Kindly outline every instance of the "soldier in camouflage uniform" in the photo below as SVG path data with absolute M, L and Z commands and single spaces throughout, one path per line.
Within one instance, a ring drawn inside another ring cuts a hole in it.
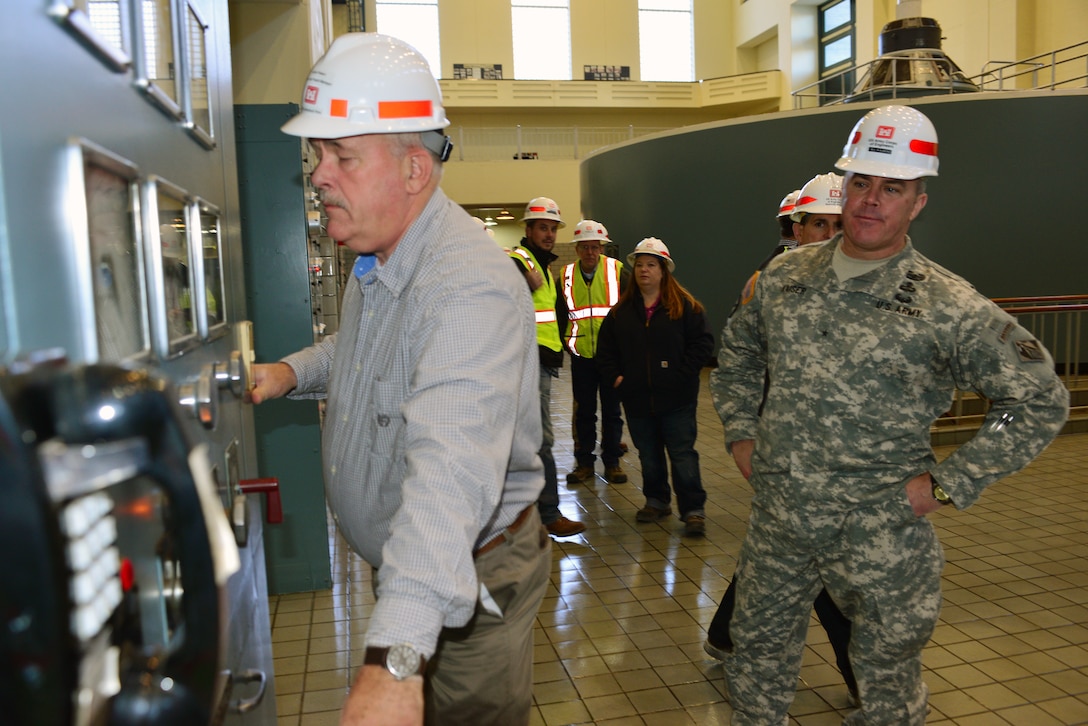
M 923 177 L 937 175 L 936 134 L 928 118 L 910 107 L 890 106 L 873 110 L 856 125 L 837 167 L 846 171 L 843 232 L 825 243 L 807 246 L 776 258 L 759 278 L 751 297 L 727 322 L 711 389 L 730 450 L 754 490 L 748 533 L 740 555 L 736 612 L 730 628 L 736 648 L 725 664 L 735 724 L 779 724 L 786 720 L 799 673 L 811 602 L 824 586 L 853 624 L 850 657 L 860 688 L 860 706 L 843 723 L 901 725 L 924 724 L 927 694 L 921 675 L 921 654 L 936 625 L 941 605 L 940 576 L 945 557 L 927 515 L 949 503 L 961 510 L 973 504 L 987 485 L 1026 466 L 1058 433 L 1068 414 L 1068 393 L 1054 371 L 1051 357 L 1032 335 L 963 280 L 916 252 L 906 232 L 927 201 Z M 929 425 L 949 408 L 953 388 L 978 391 L 993 403 L 979 434 L 938 465 L 930 444 Z M 762 416 L 757 413 L 766 371 L 770 381 Z

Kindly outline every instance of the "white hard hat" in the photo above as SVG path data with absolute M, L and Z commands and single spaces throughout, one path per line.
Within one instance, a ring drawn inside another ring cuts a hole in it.
M 924 114 L 911 107 L 896 105 L 889 105 L 872 110 L 857 122 L 843 149 L 843 155 L 834 166 L 840 170 L 867 175 L 906 180 L 938 175 L 938 140 L 933 124 Z
M 442 102 L 441 91 L 424 57 L 412 46 L 394 37 L 375 33 L 347 33 L 337 38 L 313 67 L 305 84 L 300 112 L 281 127 L 282 131 L 290 135 L 319 139 L 332 139 L 367 134 L 403 133 L 439 131 L 449 125 Z M 423 134 L 429 148 L 433 147 L 429 134 Z
M 669 271 L 673 272 L 675 268 L 675 264 L 670 254 L 667 246 L 660 239 L 653 237 L 649 237 L 644 239 L 637 244 L 633 252 L 627 256 L 627 264 L 633 267 L 635 263 L 636 256 L 642 254 L 648 254 L 664 259 Z
M 843 177 L 835 173 L 819 174 L 805 184 L 797 198 L 794 210 L 790 216 L 793 221 L 800 222 L 805 214 L 841 214 L 842 208 L 842 191 Z
M 488 235 L 491 239 L 495 239 L 495 234 L 493 230 L 488 226 L 486 222 L 478 217 L 473 216 L 472 218 Z
M 793 212 L 797 199 L 802 190 L 798 189 L 791 192 L 784 197 L 780 202 L 777 217 L 781 218 L 781 217 L 789 215 Z
M 555 201 L 546 197 L 539 197 L 531 200 L 525 208 L 525 212 L 520 221 L 525 222 L 536 219 L 543 219 L 558 222 L 559 229 L 566 226 L 561 218 L 560 209 Z
M 586 219 L 579 222 L 575 227 L 573 233 L 573 240 L 575 244 L 582 241 L 593 240 L 598 240 L 606 242 L 611 242 L 606 228 L 600 223 L 590 219 Z

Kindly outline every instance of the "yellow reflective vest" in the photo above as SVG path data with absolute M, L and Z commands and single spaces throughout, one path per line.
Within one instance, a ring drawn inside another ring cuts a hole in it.
M 563 343 L 573 355 L 590 358 L 595 356 L 600 325 L 611 309 L 618 302 L 620 295 L 620 280 L 623 264 L 617 259 L 602 255 L 591 283 L 587 285 L 577 262 L 564 266 L 562 274 L 562 291 L 568 311 L 569 323 Z
M 540 270 L 545 282 L 536 290 L 532 292 L 532 296 L 535 312 L 535 316 L 538 345 L 542 346 L 554 351 L 561 351 L 562 345 L 560 340 L 556 314 L 556 304 L 557 290 L 553 279 L 548 269 L 539 265 L 531 251 L 524 247 L 519 246 L 511 249 L 511 256 L 517 256 L 531 270 Z

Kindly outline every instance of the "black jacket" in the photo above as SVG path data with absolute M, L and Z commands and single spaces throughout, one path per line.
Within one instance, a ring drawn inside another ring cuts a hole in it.
M 700 385 L 699 373 L 709 363 L 714 343 L 705 314 L 696 311 L 686 301 L 681 319 L 671 321 L 662 305 L 658 307 L 648 321 L 641 295 L 636 294 L 612 309 L 602 324 L 595 361 L 604 380 L 609 386 L 622 374 L 623 380 L 618 390 L 628 417 L 646 417 L 670 412 L 696 402 Z

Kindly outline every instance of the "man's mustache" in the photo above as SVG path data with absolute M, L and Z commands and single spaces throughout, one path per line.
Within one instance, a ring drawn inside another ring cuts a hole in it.
M 345 205 L 344 200 L 335 194 L 325 191 L 319 191 L 318 194 L 319 201 L 326 206 L 331 206 L 344 207 Z

